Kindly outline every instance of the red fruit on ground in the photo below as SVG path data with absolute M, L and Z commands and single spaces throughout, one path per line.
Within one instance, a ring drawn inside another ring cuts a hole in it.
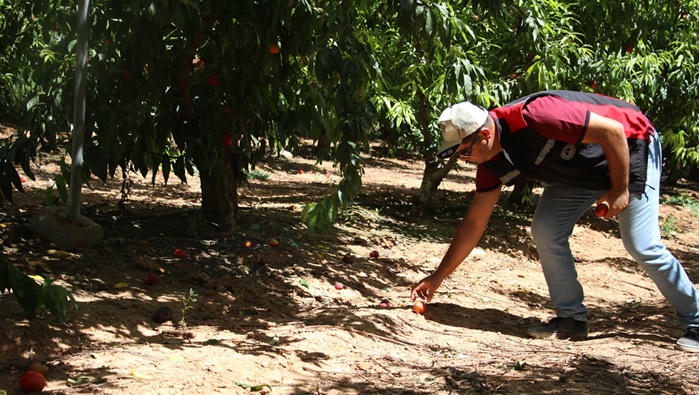
M 374 250 L 375 251 L 371 251 L 369 255 L 371 259 L 372 258 L 378 258 L 379 256 L 379 255 L 378 251 Z
M 338 282 L 336 283 L 335 284 L 335 289 L 337 290 L 341 290 L 345 287 L 344 286 L 342 283 Z
M 280 47 L 276 44 L 271 44 L 268 49 L 268 52 L 271 54 L 276 54 L 280 52 Z
M 244 246 L 248 248 L 251 248 L 252 246 L 252 242 L 248 240 L 247 239 L 244 243 Z
M 609 208 L 607 204 L 603 203 L 596 205 L 595 214 L 599 217 L 604 217 L 607 213 Z
M 627 45 L 626 50 L 627 53 L 631 53 L 633 50 L 633 46 L 631 45 Z
M 224 146 L 227 147 L 231 146 L 233 142 L 233 136 L 227 133 L 224 133 L 221 138 L 221 141 Z
M 301 169 L 299 169 L 298 172 L 298 174 L 302 174 L 305 172 Z
M 426 310 L 426 305 L 423 301 L 419 300 L 416 300 L 413 306 L 413 311 L 418 314 L 423 314 Z
M 273 238 L 269 239 L 269 245 L 272 247 L 278 247 L 280 246 L 280 242 L 276 239 Z
M 597 90 L 599 86 L 597 82 L 598 81 L 592 80 L 594 81 L 591 81 L 589 85 L 593 90 Z
M 145 276 L 144 283 L 146 285 L 153 285 L 159 281 L 160 280 L 160 276 L 154 272 L 152 271 Z
M 219 77 L 215 74 L 213 74 L 209 76 L 207 82 L 209 86 L 214 87 L 218 85 L 219 83 Z
M 26 371 L 21 377 L 19 381 L 19 385 L 23 392 L 40 392 L 45 388 L 46 382 L 44 375 L 36 371 Z
M 188 255 L 186 251 L 178 248 L 173 252 L 173 257 L 183 259 L 187 259 L 188 257 Z

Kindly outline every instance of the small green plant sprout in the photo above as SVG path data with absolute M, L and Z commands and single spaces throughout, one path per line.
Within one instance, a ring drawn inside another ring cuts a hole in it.
M 683 193 L 682 194 L 662 196 L 661 200 L 663 204 L 666 204 L 681 207 L 691 211 L 694 216 L 699 216 L 699 202 L 691 196 Z
M 247 171 L 247 176 L 249 179 L 256 180 L 266 181 L 270 178 L 270 174 L 260 170 L 255 169 L 248 172 Z
M 186 328 L 186 314 L 188 310 L 193 308 L 191 304 L 196 302 L 198 295 L 190 288 L 188 295 L 183 296 L 183 303 L 181 323 L 182 327 Z
M 669 237 L 676 233 L 681 232 L 681 228 L 676 218 L 673 214 L 669 214 L 665 219 L 660 225 L 661 233 L 663 237 Z

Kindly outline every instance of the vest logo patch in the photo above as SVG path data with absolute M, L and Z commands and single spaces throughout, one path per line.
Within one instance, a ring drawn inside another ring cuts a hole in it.
M 561 152 L 561 158 L 565 160 L 569 160 L 573 158 L 574 157 L 576 153 L 576 149 L 575 145 L 571 144 L 566 144 L 568 145 L 564 146 Z

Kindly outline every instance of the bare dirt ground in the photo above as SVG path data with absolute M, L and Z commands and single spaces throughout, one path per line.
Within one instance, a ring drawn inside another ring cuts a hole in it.
M 425 218 L 408 217 L 410 197 L 419 186 L 423 167 L 418 160 L 366 157 L 363 193 L 345 219 L 330 230 L 310 233 L 298 221 L 304 204 L 317 198 L 338 178 L 329 162 L 317 166 L 311 157 L 271 158 L 258 166 L 270 179 L 252 181 L 242 191 L 238 231 L 224 232 L 202 218 L 198 210 L 200 193 L 196 179 L 185 185 L 172 178 L 166 186 L 160 177 L 153 186 L 133 173 L 126 214 L 115 211 L 121 196 L 121 180 L 91 183 L 92 189 L 84 189 L 82 213 L 99 223 L 106 233 L 103 243 L 93 250 L 63 252 L 30 232 L 26 223 L 41 205 L 44 190 L 55 169 L 47 161 L 37 171 L 37 181 L 25 181 L 26 193 L 16 195 L 15 205 L 2 205 L 0 234 L 4 254 L 23 272 L 47 276 L 72 290 L 80 309 L 69 311 L 67 323 L 60 324 L 50 315 L 28 321 L 11 294 L 0 295 L 0 390 L 19 394 L 18 379 L 28 360 L 41 360 L 50 366 L 45 393 L 62 394 L 345 394 L 699 394 L 699 356 L 674 350 L 674 342 L 682 333 L 673 312 L 651 282 L 623 250 L 614 221 L 595 218 L 592 208 L 579 223 L 571 239 L 590 312 L 590 338 L 581 342 L 528 339 L 526 329 L 553 315 L 529 230 L 530 211 L 497 210 L 479 247 L 443 285 L 423 316 L 411 312 L 410 288 L 437 266 L 471 198 L 473 169 L 467 166 L 450 174 Z M 677 231 L 666 240 L 695 281 L 699 281 L 697 222 L 691 210 L 675 206 L 662 206 L 663 220 L 674 219 Z M 173 320 L 160 324 L 153 321 L 154 312 L 162 306 L 171 310 Z M 144 285 L 144 277 L 153 269 L 162 279 L 154 285 Z M 199 296 L 185 310 L 183 300 L 191 290 Z M 690 187 L 663 191 L 697 196 Z M 187 260 L 172 257 L 176 248 L 187 251 Z M 281 242 L 277 248 L 269 246 L 270 237 Z M 378 306 L 386 298 L 392 307 Z M 380 257 L 369 258 L 374 249 Z

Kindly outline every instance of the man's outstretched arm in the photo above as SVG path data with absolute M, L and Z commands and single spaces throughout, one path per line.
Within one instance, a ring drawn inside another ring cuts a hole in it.
M 430 301 L 443 280 L 457 268 L 476 246 L 483 234 L 500 194 L 502 188 L 501 186 L 491 191 L 476 193 L 469 209 L 457 228 L 447 251 L 436 271 L 419 282 L 413 289 L 411 293 L 411 299 L 421 298 Z

